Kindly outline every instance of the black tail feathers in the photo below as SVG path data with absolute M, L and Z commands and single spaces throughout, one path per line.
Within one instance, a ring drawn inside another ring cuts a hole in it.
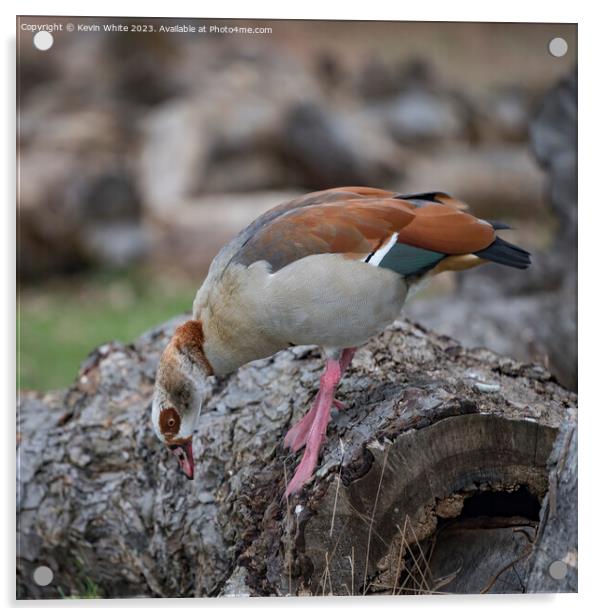
M 506 241 L 499 237 L 496 237 L 495 241 L 485 249 L 474 253 L 478 257 L 485 259 L 504 265 L 521 269 L 526 269 L 531 263 L 530 254 L 521 248 Z

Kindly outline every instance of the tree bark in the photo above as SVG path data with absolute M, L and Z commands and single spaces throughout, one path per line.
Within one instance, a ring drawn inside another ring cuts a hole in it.
M 358 351 L 337 395 L 348 407 L 333 416 L 315 480 L 297 496 L 283 501 L 285 483 L 300 458 L 283 450 L 282 440 L 287 428 L 308 409 L 318 385 L 323 359 L 314 347 L 297 347 L 245 366 L 236 373 L 216 382 L 194 438 L 198 475 L 190 483 L 177 470 L 174 458 L 156 439 L 150 423 L 150 404 L 158 356 L 181 317 L 142 336 L 135 344 L 109 343 L 94 351 L 84 363 L 74 384 L 67 392 L 21 393 L 18 420 L 18 480 L 17 591 L 20 598 L 45 598 L 85 594 L 90 588 L 103 597 L 398 593 L 403 592 L 525 592 L 527 569 L 538 527 L 540 506 L 549 490 L 548 457 L 568 410 L 576 407 L 576 395 L 562 388 L 543 367 L 516 362 L 483 349 L 465 350 L 450 338 L 435 335 L 403 319 Z M 573 520 L 561 506 L 537 543 L 569 531 Z M 33 581 L 33 571 L 44 564 L 55 573 L 51 584 L 42 588 Z M 575 462 L 567 457 L 565 470 Z
M 530 565 L 527 588 L 531 592 L 577 592 L 578 536 L 577 481 L 577 413 L 571 409 L 562 425 L 548 463 L 549 471 L 549 486 L 541 511 L 538 533 Z

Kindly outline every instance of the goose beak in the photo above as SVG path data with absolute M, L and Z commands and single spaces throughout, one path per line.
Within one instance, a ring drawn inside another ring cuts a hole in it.
M 186 440 L 186 442 L 176 445 L 170 447 L 177 459 L 180 467 L 186 477 L 191 481 L 194 477 L 194 461 L 192 445 L 192 439 Z

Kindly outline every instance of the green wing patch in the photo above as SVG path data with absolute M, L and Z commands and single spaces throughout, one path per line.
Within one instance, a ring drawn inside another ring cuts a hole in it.
M 436 266 L 441 260 L 447 256 L 446 254 L 421 248 L 416 247 L 401 243 L 396 243 L 385 256 L 380 263 L 378 267 L 383 267 L 394 271 L 402 276 L 418 275 L 422 274 Z

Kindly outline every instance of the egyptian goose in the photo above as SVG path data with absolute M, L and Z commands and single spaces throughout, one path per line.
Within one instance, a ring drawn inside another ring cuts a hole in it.
M 391 324 L 398 316 L 410 289 L 432 275 L 449 270 L 462 270 L 490 261 L 524 270 L 530 263 L 529 253 L 497 237 L 496 231 L 508 226 L 479 219 L 468 213 L 465 204 L 441 192 L 405 195 L 367 187 L 345 187 L 310 193 L 267 211 L 219 251 L 194 301 L 192 319 L 178 327 L 163 353 L 158 368 L 151 417 L 157 436 L 174 452 L 185 475 L 192 480 L 194 473 L 192 434 L 203 403 L 210 390 L 210 376 L 228 374 L 249 361 L 266 357 L 292 345 L 321 345 L 327 360 L 316 399 L 307 414 L 287 432 L 283 443 L 295 452 L 305 446 L 304 455 L 285 491 L 287 496 L 298 491 L 312 477 L 333 406 L 341 406 L 335 398 L 336 387 L 352 359 L 356 349 Z

